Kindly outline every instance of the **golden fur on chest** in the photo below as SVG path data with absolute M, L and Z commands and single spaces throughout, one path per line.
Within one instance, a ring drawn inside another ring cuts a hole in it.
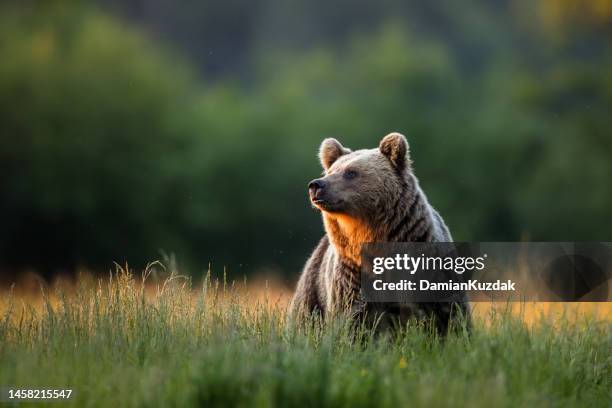
M 331 242 L 340 257 L 347 259 L 357 266 L 360 266 L 361 262 L 360 256 L 361 250 L 361 244 L 369 242 L 374 242 L 375 238 L 374 233 L 370 227 L 360 220 L 345 214 L 340 214 L 326 213 L 323 218 L 326 231 Z

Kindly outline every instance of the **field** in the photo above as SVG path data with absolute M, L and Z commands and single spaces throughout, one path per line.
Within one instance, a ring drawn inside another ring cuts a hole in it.
M 473 334 L 453 334 L 442 340 L 418 325 L 409 326 L 396 336 L 373 336 L 365 329 L 354 336 L 345 321 L 333 321 L 322 325 L 316 320 L 306 327 L 285 324 L 284 312 L 287 294 L 270 287 L 256 290 L 206 279 L 196 285 L 174 274 L 164 279 L 154 277 L 155 267 L 150 267 L 141 277 L 121 270 L 107 279 L 97 280 L 84 276 L 77 283 L 39 290 L 37 297 L 6 288 L 0 300 L 0 385 L 21 388 L 73 388 L 73 399 L 52 406 L 240 406 L 344 406 L 348 407 L 447 406 L 610 406 L 612 395 L 612 339 L 608 304 L 572 307 L 527 305 L 476 305 Z

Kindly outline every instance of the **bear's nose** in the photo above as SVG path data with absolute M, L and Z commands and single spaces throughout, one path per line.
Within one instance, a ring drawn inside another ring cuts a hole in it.
M 325 186 L 325 182 L 323 180 L 319 179 L 314 179 L 316 180 L 311 181 L 308 186 L 309 192 L 311 196 L 315 196 L 317 192 L 323 190 Z

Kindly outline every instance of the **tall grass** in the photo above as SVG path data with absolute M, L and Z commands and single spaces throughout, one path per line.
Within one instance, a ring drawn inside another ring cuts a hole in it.
M 83 279 L 68 293 L 43 291 L 43 309 L 37 309 L 15 298 L 4 300 L 4 311 L 0 324 L 0 385 L 27 388 L 73 388 L 75 395 L 67 404 L 78 406 L 314 406 L 484 406 L 610 406 L 612 379 L 611 335 L 609 322 L 586 317 L 576 320 L 558 319 L 554 325 L 544 319 L 531 327 L 510 312 L 492 309 L 487 326 L 477 321 L 471 335 L 453 334 L 442 340 L 415 324 L 392 336 L 375 336 L 361 328 L 356 336 L 346 321 L 321 322 L 314 319 L 306 325 L 285 324 L 284 307 L 268 298 L 254 303 L 238 287 L 208 278 L 196 287 L 175 273 L 151 285 L 156 269 L 153 265 L 137 278 L 122 268 L 109 279 L 98 281 Z

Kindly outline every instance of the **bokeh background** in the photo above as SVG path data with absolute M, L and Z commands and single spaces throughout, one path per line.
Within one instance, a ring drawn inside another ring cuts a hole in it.
M 158 0 L 90 1 L 14 0 L 0 4 L 0 274 L 6 281 L 31 270 L 47 278 L 83 269 L 105 273 L 117 262 L 141 269 L 147 262 L 173 254 L 183 270 L 197 275 L 207 269 L 235 277 L 272 272 L 293 279 L 323 231 L 319 215 L 309 205 L 305 185 L 321 172 L 315 153 L 322 138 L 333 135 L 352 148 L 374 147 L 387 132 L 397 130 L 408 136 L 416 172 L 431 202 L 447 220 L 456 241 L 591 241 L 612 239 L 612 3 L 608 0 L 473 0 L 383 1 L 265 0 L 185 1 Z

